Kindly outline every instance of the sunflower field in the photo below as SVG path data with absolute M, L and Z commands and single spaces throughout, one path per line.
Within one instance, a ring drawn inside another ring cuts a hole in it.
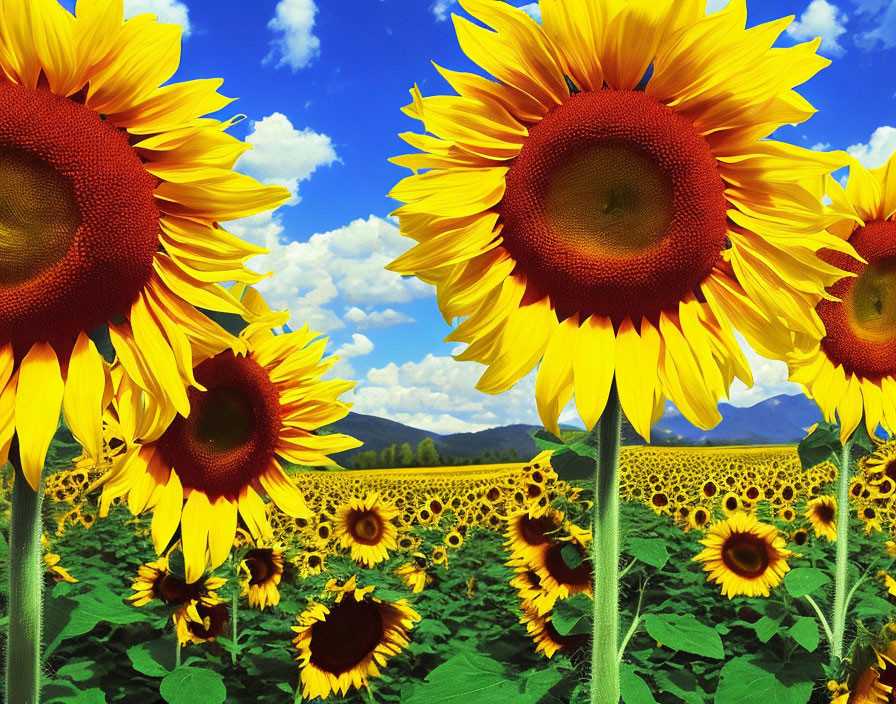
M 369 253 L 377 273 L 338 277 L 360 305 L 378 288 L 412 285 L 435 298 L 427 316 L 444 319 L 453 359 L 478 367 L 475 391 L 508 399 L 540 422 L 524 461 L 465 466 L 383 467 L 371 449 L 353 472 L 336 461 L 364 443 L 339 427 L 366 390 L 348 359 L 374 348 L 363 334 L 338 348 L 314 328 L 416 321 L 394 309 L 350 308 L 338 320 L 306 305 L 337 296 L 335 279 L 303 295 L 330 255 L 280 241 L 282 208 L 298 203 L 297 185 L 312 173 L 282 139 L 269 160 L 279 175 L 251 175 L 237 163 L 256 143 L 232 131 L 242 120 L 216 78 L 184 79 L 181 48 L 190 29 L 186 4 L 100 0 L 0 0 L 0 618 L 5 704 L 308 702 L 519 704 L 896 704 L 896 152 L 872 165 L 821 142 L 809 150 L 777 139 L 779 127 L 801 125 L 817 112 L 800 87 L 829 65 L 822 36 L 802 42 L 817 1 L 795 26 L 793 15 L 749 26 L 747 0 L 541 0 L 521 6 L 498 0 L 457 0 L 450 40 L 473 73 L 425 64 L 395 124 L 406 154 L 392 155 L 390 230 L 403 249 Z M 798 446 L 652 447 L 651 432 L 667 412 L 703 432 L 715 428 L 734 385 L 753 386 L 756 357 L 772 360 L 817 407 L 819 423 L 801 429 Z M 319 52 L 312 0 L 280 0 L 266 29 L 281 34 L 260 64 L 297 69 Z M 247 268 L 263 243 L 282 250 L 297 278 Z M 433 405 L 465 407 L 458 387 L 428 397 Z M 295 139 L 322 136 L 297 130 L 280 112 L 269 115 Z M 647 445 L 622 448 L 623 422 Z M 370 250 L 346 229 L 342 251 Z M 446 95 L 430 92 L 433 72 L 444 78 Z M 400 389 L 396 364 L 378 371 Z M 138 9 L 156 5 L 179 25 Z M 429 8 L 442 21 L 450 2 Z M 286 99 L 281 83 L 265 99 Z

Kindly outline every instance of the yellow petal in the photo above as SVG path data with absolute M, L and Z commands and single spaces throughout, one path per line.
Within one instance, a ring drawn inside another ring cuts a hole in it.
M 539 415 L 545 427 L 556 436 L 560 436 L 558 421 L 560 413 L 572 397 L 573 389 L 573 360 L 578 331 L 578 316 L 574 315 L 561 323 L 551 337 L 538 370 L 535 389 L 536 399 Z
M 35 343 L 21 362 L 16 393 L 15 410 L 15 422 L 23 473 L 33 489 L 37 492 L 41 479 L 41 474 L 50 443 L 58 427 L 64 391 L 64 385 L 56 353 L 48 343 Z
M 184 505 L 181 523 L 182 546 L 185 563 L 186 579 L 187 583 L 194 583 L 201 577 L 206 568 L 206 554 L 209 534 L 210 520 L 212 516 L 210 504 L 208 498 L 203 492 L 193 490 Z
M 161 494 L 159 501 L 154 510 L 151 526 L 153 543 L 157 554 L 161 555 L 170 542 L 181 520 L 183 508 L 183 488 L 176 471 L 171 471 L 166 485 Z
M 221 496 L 211 505 L 212 527 L 209 533 L 210 569 L 214 569 L 220 565 L 226 560 L 232 549 L 237 527 L 237 503 Z
M 73 348 L 68 368 L 63 399 L 63 411 L 66 423 L 74 436 L 80 443 L 91 457 L 98 460 L 102 457 L 103 444 L 102 423 L 103 403 L 106 379 L 103 361 L 93 342 L 85 333 L 81 331 Z
M 270 497 L 283 512 L 295 518 L 311 519 L 313 515 L 306 505 L 302 496 L 295 484 L 286 475 L 276 460 L 272 460 L 268 468 L 259 478 L 263 487 Z
M 587 430 L 591 430 L 604 411 L 615 373 L 616 355 L 615 344 L 615 333 L 610 319 L 595 315 L 588 318 L 579 328 L 574 350 L 573 363 L 575 382 L 575 403 L 580 416 L 585 424 Z

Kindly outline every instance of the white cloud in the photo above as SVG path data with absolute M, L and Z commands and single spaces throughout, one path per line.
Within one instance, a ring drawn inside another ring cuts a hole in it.
M 721 10 L 725 8 L 728 4 L 728 0 L 708 0 L 706 7 L 706 14 L 710 14 Z
M 276 67 L 289 66 L 293 72 L 306 67 L 320 55 L 320 40 L 313 33 L 317 7 L 313 0 L 280 0 L 275 9 L 275 15 L 268 24 L 268 29 L 283 35 L 271 41 L 272 49 L 262 62 L 264 64 L 277 60 Z
M 820 36 L 822 38 L 820 50 L 834 56 L 842 56 L 846 51 L 839 42 L 838 38 L 847 31 L 844 25 L 848 20 L 848 15 L 840 11 L 838 7 L 824 0 L 813 0 L 799 19 L 791 24 L 786 30 L 788 35 L 799 41 L 810 40 Z
M 343 319 L 352 323 L 360 330 L 392 327 L 400 324 L 416 322 L 413 319 L 403 313 L 390 308 L 380 311 L 373 311 L 368 313 L 357 307 L 352 307 L 344 314 Z
M 236 166 L 238 170 L 254 177 L 263 183 L 283 185 L 294 195 L 288 205 L 294 205 L 299 202 L 298 189 L 299 182 L 308 179 L 318 167 L 330 165 L 339 160 L 329 137 L 307 128 L 300 130 L 296 129 L 284 114 L 276 112 L 258 121 L 252 121 L 252 131 L 245 139 L 255 147 L 241 155 Z
M 520 9 L 524 11 L 532 17 L 541 24 L 542 18 L 540 6 L 538 2 L 533 2 L 528 4 L 520 6 L 519 10 Z
M 820 151 L 824 151 L 830 149 L 832 143 L 828 142 L 818 142 L 811 147 L 811 150 Z
M 867 50 L 874 50 L 879 41 L 884 49 L 891 49 L 896 46 L 896 0 L 890 0 L 888 4 L 885 0 L 879 0 L 872 2 L 867 1 L 860 3 L 870 15 L 874 15 L 886 6 L 886 9 L 877 21 L 876 29 L 863 33 L 856 38 L 856 44 Z
M 858 159 L 866 168 L 875 168 L 884 164 L 896 150 L 896 128 L 889 126 L 881 126 L 876 129 L 867 144 L 855 144 L 848 147 L 847 152 Z
M 731 387 L 728 403 L 741 407 L 750 406 L 768 398 L 781 394 L 792 394 L 801 392 L 801 386 L 787 380 L 788 374 L 787 365 L 783 362 L 767 359 L 756 354 L 749 346 L 742 336 L 735 334 L 752 372 L 754 384 L 749 390 L 741 381 L 735 379 Z
M 290 309 L 292 326 L 299 326 L 307 322 L 314 329 L 327 332 L 345 327 L 345 323 L 333 309 L 344 309 L 346 304 L 372 306 L 407 302 L 432 295 L 434 289 L 415 278 L 405 278 L 383 267 L 409 248 L 409 243 L 392 223 L 373 215 L 328 232 L 314 234 L 306 242 L 290 241 L 284 235 L 284 228 L 278 216 L 266 213 L 228 223 L 228 230 L 248 241 L 267 247 L 271 252 L 248 261 L 250 268 L 264 272 L 272 270 L 275 274 L 256 285 L 272 307 Z
M 430 9 L 437 21 L 444 21 L 448 19 L 452 11 L 457 4 L 457 0 L 436 0 L 430 5 Z M 541 23 L 541 12 L 538 2 L 531 2 L 518 7 L 525 11 L 537 21 Z
M 191 33 L 191 27 L 189 19 L 189 10 L 186 4 L 178 0 L 124 0 L 124 15 L 126 19 L 140 14 L 149 13 L 156 15 L 160 22 L 178 24 L 183 28 L 183 38 L 188 37 Z
M 338 356 L 344 358 L 352 358 L 369 354 L 373 351 L 374 345 L 372 341 L 364 335 L 360 333 L 353 333 L 351 343 L 345 343 L 338 348 L 335 353 Z

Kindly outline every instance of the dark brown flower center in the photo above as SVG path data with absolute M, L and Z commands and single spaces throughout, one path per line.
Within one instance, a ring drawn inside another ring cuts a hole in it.
M 375 545 L 379 543 L 382 537 L 384 530 L 384 522 L 378 513 L 373 511 L 363 511 L 353 510 L 348 513 L 347 520 L 347 524 L 351 535 L 354 540 L 360 543 L 368 545 Z
M 729 570 L 739 576 L 747 578 L 754 578 L 764 574 L 770 564 L 770 548 L 764 540 L 752 534 L 746 533 L 734 533 L 725 540 L 721 550 L 722 561 Z
M 336 675 L 350 671 L 364 661 L 384 639 L 384 623 L 380 605 L 373 602 L 357 602 L 350 596 L 346 596 L 340 603 L 332 606 L 324 621 L 319 621 L 312 626 L 310 646 L 310 662 L 322 671 Z
M 224 633 L 225 627 L 229 617 L 229 612 L 227 606 L 223 604 L 206 605 L 201 602 L 196 605 L 197 611 L 203 622 L 188 621 L 188 627 L 191 633 L 198 638 L 205 639 L 216 638 Z
M 617 326 L 628 316 L 639 323 L 642 316 L 655 320 L 661 311 L 677 311 L 679 302 L 706 278 L 724 248 L 727 228 L 724 186 L 708 144 L 687 119 L 642 92 L 606 90 L 576 94 L 529 129 L 529 136 L 507 174 L 505 196 L 498 206 L 503 244 L 517 263 L 515 274 L 526 277 L 527 302 L 549 295 L 561 320 L 577 313 L 609 316 Z
M 278 567 L 273 558 L 273 551 L 270 549 L 253 549 L 247 553 L 245 559 L 246 565 L 250 572 L 250 585 L 256 585 L 263 584 L 273 577 L 279 571 Z
M 835 516 L 835 510 L 833 506 L 827 503 L 821 503 L 816 505 L 814 510 L 816 516 L 821 523 L 825 524 L 829 524 L 833 523 Z
M 188 585 L 183 579 L 168 572 L 162 572 L 157 577 L 153 585 L 153 592 L 160 600 L 167 604 L 182 604 L 192 600 L 198 600 L 201 595 L 201 589 L 199 581 Z
M 158 449 L 165 463 L 176 470 L 184 487 L 200 490 L 213 500 L 220 496 L 233 500 L 237 498 L 241 490 L 265 471 L 274 457 L 279 432 L 281 427 L 279 393 L 265 370 L 249 357 L 237 356 L 229 350 L 201 363 L 195 370 L 196 380 L 208 390 L 189 389 L 191 412 L 188 418 L 177 416 L 158 442 Z
M 583 548 L 576 543 L 564 541 L 555 541 L 545 550 L 543 563 L 547 571 L 559 584 L 567 586 L 573 591 L 583 591 L 590 586 L 592 570 L 590 561 L 586 559 L 586 554 Z M 569 567 L 562 551 L 570 546 L 576 551 L 581 559 L 580 563 L 574 568 Z
M 153 193 L 159 180 L 147 172 L 128 140 L 127 135 L 84 106 L 40 88 L 33 90 L 5 81 L 0 84 L 0 340 L 10 341 L 22 352 L 38 341 L 67 341 L 129 311 L 130 307 L 151 276 L 153 259 L 158 249 L 159 213 Z

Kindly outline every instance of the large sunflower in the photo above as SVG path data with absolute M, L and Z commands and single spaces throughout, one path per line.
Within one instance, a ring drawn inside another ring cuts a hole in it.
M 822 337 L 822 326 L 806 297 L 835 282 L 840 272 L 814 255 L 823 246 L 851 252 L 842 240 L 823 231 L 833 219 L 799 182 L 820 177 L 847 162 L 845 153 L 823 154 L 764 139 L 782 124 L 804 122 L 815 110 L 792 89 L 830 63 L 814 53 L 820 40 L 787 48 L 770 48 L 790 18 L 745 30 L 746 8 L 740 1 L 705 17 L 705 0 L 541 0 L 542 27 L 523 11 L 493 0 L 461 0 L 461 6 L 495 32 L 458 17 L 453 18 L 462 50 L 498 81 L 438 68 L 459 96 L 423 97 L 415 86 L 406 114 L 421 121 L 429 135 L 400 135 L 421 152 L 392 159 L 416 172 L 396 185 L 390 195 L 406 204 L 397 209 L 401 232 L 419 243 L 388 267 L 436 285 L 439 306 L 447 322 L 464 319 L 446 339 L 469 344 L 457 358 L 489 365 L 476 387 L 487 393 L 501 393 L 540 363 L 535 394 L 543 424 L 559 435 L 558 415 L 574 394 L 579 414 L 589 430 L 601 415 L 615 377 L 622 408 L 637 431 L 646 438 L 670 398 L 695 425 L 707 429 L 721 420 L 716 406 L 735 376 L 751 384 L 750 370 L 732 332 L 733 323 L 763 355 L 781 357 L 791 346 L 791 329 Z
M 369 677 L 379 676 L 379 668 L 385 665 L 388 658 L 401 652 L 409 644 L 408 633 L 420 616 L 402 599 L 394 603 L 383 601 L 372 596 L 373 586 L 357 589 L 355 575 L 341 588 L 333 579 L 327 586 L 327 590 L 336 594 L 334 602 L 329 606 L 314 602 L 298 617 L 299 625 L 291 628 L 298 634 L 293 641 L 298 650 L 304 698 L 320 697 L 325 700 L 331 692 L 345 694 L 354 686 L 359 689 L 366 684 Z
M 826 334 L 814 354 L 793 354 L 789 360 L 790 380 L 802 384 L 817 403 L 828 421 L 840 420 L 841 436 L 844 441 L 855 431 L 864 416 L 866 427 L 872 438 L 879 423 L 891 430 L 896 429 L 896 298 L 893 293 L 896 282 L 896 152 L 883 167 L 869 170 L 853 160 L 845 191 L 834 178 L 826 178 L 826 192 L 842 216 L 827 229 L 851 245 L 864 262 L 833 251 L 822 253 L 826 261 L 850 273 L 828 289 L 831 298 L 820 301 L 815 308 L 825 326 Z
M 707 579 L 722 585 L 722 594 L 731 598 L 742 593 L 747 596 L 769 596 L 769 589 L 778 585 L 789 568 L 786 561 L 791 554 L 774 526 L 761 523 L 751 514 L 740 512 L 714 525 L 700 543 L 707 547 L 692 559 L 704 563 L 703 570 L 709 572 Z
M 314 430 L 343 418 L 351 407 L 337 398 L 355 384 L 339 380 L 319 380 L 337 358 L 322 359 L 326 341 L 307 329 L 276 335 L 267 327 L 255 327 L 245 336 L 246 354 L 229 349 L 199 362 L 193 373 L 206 390 L 189 389 L 193 410 L 188 418 L 167 414 L 148 399 L 142 401 L 126 377 L 121 376 L 113 399 L 110 424 L 123 433 L 131 454 L 118 470 L 105 478 L 100 510 L 105 513 L 111 500 L 128 493 L 128 505 L 135 515 L 153 509 L 152 533 L 156 551 L 161 553 L 180 528 L 188 582 L 193 582 L 205 571 L 207 553 L 213 568 L 221 564 L 231 551 L 239 515 L 255 540 L 272 540 L 272 531 L 259 492 L 266 492 L 282 511 L 293 517 L 312 518 L 297 487 L 283 469 L 278 458 L 297 464 L 314 466 L 332 463 L 326 455 L 361 445 L 359 441 L 342 434 L 316 435 Z M 249 288 L 241 300 L 254 311 L 267 310 L 261 297 Z
M 363 499 L 353 497 L 344 505 L 338 508 L 334 519 L 335 525 L 334 535 L 340 542 L 343 548 L 350 548 L 351 558 L 361 564 L 370 567 L 388 558 L 388 550 L 396 550 L 396 537 L 399 531 L 392 520 L 399 514 L 398 510 L 382 500 L 378 493 L 370 493 Z
M 217 224 L 272 208 L 290 198 L 285 188 L 263 185 L 230 169 L 247 145 L 224 132 L 234 123 L 201 117 L 232 102 L 217 92 L 222 80 L 207 79 L 161 85 L 171 78 L 179 63 L 181 28 L 143 14 L 124 22 L 122 0 L 78 0 L 75 18 L 54 0 L 6 0 L 0 7 L 0 200 L 7 204 L 0 216 L 0 460 L 5 461 L 14 432 L 18 434 L 23 473 L 35 490 L 61 410 L 70 429 L 94 459 L 101 456 L 105 378 L 103 360 L 88 333 L 106 329 L 123 367 L 139 386 L 186 415 L 191 404 L 186 387 L 193 384 L 191 345 L 226 346 L 233 338 L 194 307 L 251 315 L 216 282 L 236 280 L 252 284 L 261 277 L 243 267 L 246 258 L 263 251 L 227 233 Z

